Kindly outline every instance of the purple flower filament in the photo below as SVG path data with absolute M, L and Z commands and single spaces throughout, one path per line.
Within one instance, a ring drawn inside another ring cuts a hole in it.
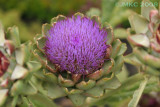
M 45 49 L 44 47 L 47 58 L 54 64 L 56 64 L 60 65 L 60 69 L 63 71 L 69 71 L 74 74 L 81 74 L 86 75 L 93 72 L 97 70 L 101 67 L 104 62 L 107 48 L 106 42 L 107 40 L 107 33 L 104 29 L 100 29 L 100 25 L 90 19 L 85 17 L 82 18 L 78 15 L 75 19 L 74 15 L 72 18 L 68 18 L 64 20 L 59 21 L 49 30 L 47 36 L 46 34 L 47 41 L 46 39 Z

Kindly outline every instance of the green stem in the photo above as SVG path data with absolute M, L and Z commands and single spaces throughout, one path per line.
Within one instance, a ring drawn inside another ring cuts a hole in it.
M 146 79 L 142 81 L 138 89 L 134 92 L 133 97 L 130 102 L 129 101 L 128 107 L 137 107 L 137 105 L 140 99 L 143 92 L 148 81 L 148 78 L 144 78 Z

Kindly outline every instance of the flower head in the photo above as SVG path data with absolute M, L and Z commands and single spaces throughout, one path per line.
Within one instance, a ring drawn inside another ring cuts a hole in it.
M 86 17 L 81 18 L 80 16 L 75 17 L 74 15 L 72 18 L 68 18 L 64 20 L 59 21 L 48 31 L 47 35 L 45 35 L 47 39 L 45 45 L 45 53 L 47 57 L 52 63 L 57 64 L 59 65 L 61 70 L 64 71 L 69 71 L 74 74 L 81 74 L 85 75 L 91 73 L 92 73 L 100 68 L 104 62 L 107 48 L 106 42 L 107 40 L 107 33 L 105 30 L 101 29 L 99 24 L 90 19 Z
M 50 88 L 47 86 L 52 86 L 52 81 L 54 82 L 54 86 L 51 90 L 56 90 L 60 93 L 65 93 L 58 95 L 51 97 L 54 98 L 58 98 L 66 96 L 77 106 L 82 105 L 87 97 L 93 97 L 97 98 L 103 96 L 106 89 L 117 89 L 120 85 L 119 81 L 116 78 L 117 84 L 114 88 L 112 84 L 107 84 L 107 81 L 115 81 L 114 73 L 118 74 L 117 73 L 122 70 L 122 67 L 124 62 L 123 55 L 126 49 L 126 45 L 122 43 L 119 39 L 114 39 L 113 28 L 107 23 L 101 24 L 99 16 L 86 17 L 80 12 L 74 14 L 71 18 L 67 18 L 63 15 L 59 15 L 51 19 L 51 24 L 43 24 L 42 29 L 42 34 L 37 34 L 34 40 L 35 40 L 34 49 L 33 54 L 38 58 L 42 65 L 43 73 L 44 77 L 37 75 L 37 77 L 44 81 L 47 87 L 45 87 L 46 91 Z M 105 60 L 109 58 L 111 60 Z

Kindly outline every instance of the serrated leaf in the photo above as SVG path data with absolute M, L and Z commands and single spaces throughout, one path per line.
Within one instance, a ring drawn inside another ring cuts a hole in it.
M 113 58 L 115 58 L 120 50 L 122 44 L 120 40 L 118 39 L 116 39 L 113 43 L 112 47 L 113 45 L 111 56 Z
M 28 73 L 28 70 L 20 65 L 16 65 L 16 66 L 11 76 L 11 80 L 22 79 L 26 77 Z
M 82 17 L 81 18 L 85 16 L 83 15 L 85 14 L 78 12 L 74 14 L 74 17 L 78 18 L 76 17 L 78 16 Z
M 103 65 L 103 69 L 98 70 L 94 72 L 93 73 L 88 75 L 87 77 L 92 80 L 97 80 L 101 78 L 104 74 L 104 73 L 108 71 L 104 71 L 104 67 Z M 106 64 L 106 63 L 105 62 L 105 64 Z M 107 69 L 108 69 L 108 68 L 107 67 Z
M 55 65 L 51 62 L 47 60 L 46 67 L 48 69 L 50 69 L 48 70 L 54 73 L 57 72 Z
M 131 25 L 131 26 L 136 32 L 137 33 L 146 33 L 148 31 L 148 27 L 149 21 L 143 17 L 137 14 L 135 14 L 129 17 L 129 21 Z
M 58 15 L 58 16 L 51 19 L 51 23 L 53 27 L 55 23 L 59 21 L 67 19 L 66 18 L 66 16 L 62 15 Z
M 135 90 L 136 89 L 138 88 L 139 84 L 143 79 L 144 81 L 143 75 L 141 73 L 137 73 L 139 74 L 136 74 L 128 78 L 124 81 L 123 81 L 122 85 L 118 88 L 114 90 L 105 90 L 105 94 L 101 97 L 97 99 L 94 100 L 94 99 L 91 100 L 89 104 L 93 106 L 93 105 L 97 105 L 98 106 L 107 104 L 108 102 L 109 100 L 109 102 L 112 101 L 114 102 L 114 99 L 116 104 L 119 100 L 124 99 L 125 99 L 131 96 Z
M 93 87 L 96 83 L 94 80 L 90 80 L 86 82 L 84 81 L 83 81 L 77 84 L 76 87 L 83 90 L 87 90 Z
M 53 83 L 57 83 L 58 81 L 58 80 L 57 76 L 53 73 L 52 73 L 46 69 L 43 69 L 43 74 L 45 78 L 44 77 L 44 81 L 50 82 Z
M 104 77 L 97 81 L 96 86 L 103 86 L 107 81 L 111 80 L 114 76 L 113 72 L 109 77 L 107 76 L 108 77 Z
M 53 24 L 57 22 L 57 17 L 53 17 L 55 18 L 52 18 L 50 23 L 53 25 Z
M 36 34 L 36 36 L 34 38 L 34 42 L 37 42 L 37 39 L 43 37 L 45 37 L 41 34 Z
M 103 86 L 104 89 L 116 89 L 121 86 L 121 84 L 117 77 L 115 75 L 113 78 L 107 81 L 106 82 Z
M 105 74 L 110 73 L 111 69 L 114 67 L 115 63 L 116 62 L 112 59 L 109 61 L 105 61 L 103 66 L 102 69 L 103 69 Z
M 38 49 L 42 52 L 44 52 L 44 50 L 46 39 L 45 37 L 42 37 L 38 38 L 36 42 L 37 44 Z
M 148 37 L 146 35 L 142 34 L 136 34 L 138 35 L 133 35 L 128 37 L 128 40 L 133 44 L 137 46 L 149 47 L 150 46 L 150 42 Z
M 42 27 L 42 36 L 47 36 L 48 34 L 49 29 L 50 31 L 51 25 L 46 23 L 47 24 L 43 24 Z
M 46 85 L 45 85 L 47 90 L 48 96 L 49 98 L 54 99 L 66 96 L 66 95 L 63 90 L 62 87 L 59 86 L 55 84 L 51 83 L 46 83 Z
M 35 49 L 33 53 L 39 60 L 41 62 L 43 66 L 46 66 L 47 62 L 47 59 L 43 53 L 37 49 Z
M 74 105 L 75 104 L 77 106 L 83 105 L 85 101 L 86 97 L 80 94 L 75 94 L 67 96 L 70 98 Z
M 62 15 L 58 15 L 57 17 L 57 21 L 61 21 L 66 19 L 66 16 Z
M 146 85 L 148 81 L 148 80 L 146 77 L 145 80 L 141 82 L 141 83 L 138 89 L 134 92 L 132 100 L 129 102 L 128 107 L 137 107 L 137 105 L 143 92 Z
M 68 95 L 74 94 L 78 94 L 83 93 L 83 90 L 71 88 L 63 88 L 64 92 Z
M 97 22 L 95 23 L 101 24 L 101 20 L 100 20 L 99 16 L 92 16 L 91 19 L 94 23 Z
M 94 87 L 86 91 L 85 94 L 88 96 L 97 98 L 103 96 L 104 92 L 104 89 L 101 87 L 98 86 Z
M 60 86 L 69 87 L 75 86 L 73 85 L 75 84 L 72 80 L 64 78 L 63 78 L 60 74 L 58 77 L 58 82 Z
M 106 24 L 105 22 L 103 26 L 106 28 L 107 34 L 107 42 L 105 42 L 109 45 L 113 42 L 114 38 L 114 33 L 113 29 L 110 24 L 109 25 L 106 21 Z

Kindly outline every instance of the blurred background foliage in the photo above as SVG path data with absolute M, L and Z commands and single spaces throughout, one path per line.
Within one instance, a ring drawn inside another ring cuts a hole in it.
M 68 15 L 66 16 L 71 16 L 72 14 L 73 13 L 77 11 L 84 11 L 90 7 L 90 5 L 92 6 L 96 6 L 97 4 L 97 0 L 87 0 L 89 1 L 83 0 L 0 0 L 0 19 L 4 25 L 5 29 L 6 28 L 10 26 L 16 25 L 20 28 L 19 29 L 21 36 L 22 41 L 31 40 L 33 39 L 33 37 L 36 33 L 40 33 L 41 29 L 41 25 L 44 23 L 49 23 L 51 18 L 56 16 L 59 14 Z
M 122 28 L 125 28 L 129 27 L 128 17 L 131 13 L 132 15 L 132 10 L 137 11 L 135 12 L 140 12 L 140 6 L 138 7 L 124 6 L 117 6 L 116 4 L 121 2 L 141 2 L 141 0 L 0 0 L 0 19 L 6 28 L 10 26 L 16 25 L 20 28 L 19 29 L 21 36 L 20 36 L 23 42 L 27 40 L 33 40 L 33 36 L 37 33 L 40 33 L 41 29 L 41 25 L 44 23 L 49 23 L 51 18 L 57 16 L 58 14 L 62 14 L 67 16 L 71 16 L 74 13 L 78 11 L 84 13 L 86 13 L 88 16 L 97 15 L 101 17 L 103 22 L 107 21 L 109 23 L 115 28 L 120 28 L 122 29 L 116 29 L 115 32 L 115 36 L 117 36 L 117 33 L 119 38 L 123 38 L 126 37 L 126 33 L 124 29 Z M 154 2 L 159 0 L 152 0 Z

